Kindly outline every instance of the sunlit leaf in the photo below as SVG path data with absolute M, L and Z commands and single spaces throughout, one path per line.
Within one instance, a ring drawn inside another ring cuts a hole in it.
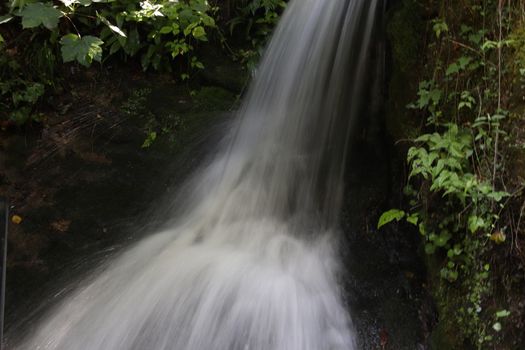
M 105 24 L 110 30 L 122 37 L 127 37 L 123 30 L 117 26 L 110 23 L 106 18 L 101 15 L 97 13 L 97 15 L 101 22 Z
M 94 61 L 101 61 L 102 55 L 102 47 L 103 41 L 97 37 L 91 36 L 87 36 L 81 37 L 75 34 L 70 34 L 63 36 L 60 42 L 63 61 L 68 62 L 76 61 L 85 66 L 89 66 Z
M 400 221 L 406 215 L 405 212 L 397 209 L 392 209 L 388 211 L 384 213 L 383 213 L 379 219 L 377 227 L 378 229 L 387 224 L 395 220 L 396 221 Z

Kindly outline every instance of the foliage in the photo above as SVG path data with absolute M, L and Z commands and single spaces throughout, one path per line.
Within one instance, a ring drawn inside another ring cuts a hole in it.
M 82 37 L 73 33 L 63 36 L 60 42 L 61 46 L 62 58 L 64 62 L 71 62 L 76 60 L 81 64 L 87 67 L 94 61 L 100 62 L 102 58 L 102 47 L 103 41 L 96 37 L 87 35 Z
M 44 26 L 48 31 L 48 41 L 55 43 L 55 37 L 63 37 L 58 42 L 62 49 L 63 62 L 69 62 L 73 59 L 84 65 L 90 65 L 93 60 L 102 61 L 103 48 L 108 56 L 120 52 L 126 57 L 140 57 L 144 69 L 171 69 L 170 60 L 179 56 L 188 58 L 188 62 L 195 61 L 193 54 L 196 43 L 209 40 L 207 30 L 213 30 L 216 26 L 212 16 L 215 11 L 205 0 L 178 1 L 156 0 L 139 2 L 128 0 L 118 0 L 110 3 L 86 0 L 63 0 L 58 7 L 51 2 L 17 3 L 12 7 L 10 15 L 20 17 L 23 28 L 37 30 Z M 191 64 L 191 68 L 202 68 L 200 63 Z
M 235 4 L 235 17 L 227 23 L 221 22 L 218 9 L 228 5 L 216 1 L 210 3 L 206 0 L 186 0 L 182 1 L 160 0 L 135 1 L 131 0 L 96 1 L 90 0 L 62 0 L 53 2 L 45 0 L 12 0 L 8 6 L 4 6 L 4 14 L 0 14 L 0 64 L 0 119 L 21 125 L 29 121 L 40 119 L 43 103 L 55 93 L 61 76 L 60 71 L 64 72 L 63 64 L 80 64 L 80 69 L 89 67 L 96 63 L 103 64 L 110 59 L 117 62 L 133 60 L 139 62 L 144 70 L 152 70 L 173 72 L 180 81 L 188 80 L 194 73 L 205 68 L 198 50 L 208 41 L 217 37 L 223 45 L 232 52 L 218 24 L 226 25 L 229 31 L 244 31 L 248 49 L 235 50 L 235 56 L 252 67 L 258 58 L 258 53 L 276 22 L 285 4 L 283 0 L 238 0 L 230 3 Z
M 509 101 L 503 97 L 504 83 L 512 80 L 510 66 L 503 61 L 511 55 L 516 39 L 511 32 L 512 8 L 504 6 L 505 1 L 495 2 L 487 1 L 484 5 L 468 8 L 475 17 L 463 22 L 443 7 L 439 16 L 428 23 L 432 31 L 427 48 L 430 55 L 425 70 L 428 78 L 420 82 L 416 100 L 407 107 L 425 118 L 425 125 L 408 150 L 407 159 L 409 166 L 408 183 L 404 192 L 408 202 L 405 210 L 393 209 L 382 214 L 377 227 L 403 219 L 418 230 L 421 236 L 425 253 L 439 264 L 439 281 L 435 294 L 443 305 L 441 317 L 452 322 L 459 331 L 455 335 L 462 342 L 470 343 L 481 349 L 501 341 L 500 334 L 505 326 L 504 319 L 513 315 L 504 308 L 505 302 L 498 309 L 493 302 L 496 275 L 492 274 L 494 257 L 508 241 L 507 237 L 515 235 L 507 218 L 510 205 L 523 187 L 512 187 L 506 180 L 507 174 L 504 153 L 513 143 L 509 133 L 510 120 L 514 118 Z M 452 295 L 462 296 L 451 300 Z
M 254 0 L 250 1 L 242 0 L 236 11 L 236 16 L 228 22 L 230 34 L 233 34 L 236 30 L 241 29 L 246 40 L 250 42 L 250 47 L 246 49 L 241 49 L 238 54 L 241 60 L 250 70 L 254 69 L 261 55 L 267 40 L 278 20 L 280 15 L 286 6 L 286 1 L 282 0 Z
M 20 125 L 31 119 L 36 120 L 40 120 L 40 114 L 35 111 L 35 106 L 45 93 L 45 84 L 25 76 L 23 67 L 15 60 L 11 59 L 7 54 L 0 55 L 0 120 L 5 119 L 9 120 L 14 123 Z M 0 44 L 0 49 L 3 49 Z
M 0 118 L 22 124 L 29 120 L 38 120 L 37 106 L 48 90 L 52 89 L 56 80 L 55 74 L 44 74 L 63 63 L 75 62 L 88 68 L 94 62 L 103 62 L 112 55 L 117 55 L 124 60 L 138 57 L 144 70 L 148 69 L 178 71 L 182 80 L 188 79 L 190 72 L 205 68 L 195 53 L 198 44 L 207 41 L 210 33 L 217 28 L 213 16 L 216 10 L 205 0 L 175 1 L 163 0 L 147 0 L 142 2 L 127 0 L 105 2 L 86 0 L 62 0 L 56 3 L 45 1 L 22 1 L 14 0 L 7 14 L 1 17 L 0 58 L 4 67 L 1 71 L 0 100 Z M 31 68 L 34 58 L 42 55 L 40 65 Z M 54 65 L 44 69 L 41 65 Z

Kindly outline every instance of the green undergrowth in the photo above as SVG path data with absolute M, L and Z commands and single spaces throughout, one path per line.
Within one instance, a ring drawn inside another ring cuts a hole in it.
M 13 0 L 0 5 L 0 125 L 2 129 L 34 123 L 44 123 L 45 107 L 53 107 L 53 98 L 63 93 L 64 81 L 71 77 L 71 72 L 101 69 L 108 66 L 135 65 L 146 71 L 169 72 L 175 82 L 192 86 L 199 83 L 199 76 L 206 69 L 202 53 L 212 50 L 251 69 L 259 57 L 259 53 L 272 31 L 286 3 L 281 0 L 234 0 L 225 2 L 201 0 L 172 1 L 164 0 L 151 0 L 143 1 L 121 0 L 108 1 L 74 0 L 49 1 L 43 0 Z M 238 37 L 236 49 L 231 46 L 234 31 Z
M 523 94 L 525 71 L 525 47 L 523 3 L 506 1 L 460 2 L 437 2 L 404 0 L 391 18 L 389 29 L 396 68 L 392 75 L 391 90 L 403 88 L 396 75 L 409 79 L 408 88 L 414 87 L 411 102 L 398 93 L 389 98 L 401 98 L 405 107 L 394 111 L 391 130 L 405 151 L 408 165 L 404 207 L 387 211 L 379 219 L 379 227 L 392 222 L 404 221 L 419 232 L 429 272 L 429 287 L 438 307 L 439 321 L 431 337 L 434 349 L 521 349 L 525 343 L 525 294 L 517 292 L 525 290 L 523 208 L 525 181 L 523 125 Z M 412 29 L 415 16 L 422 24 L 419 30 Z

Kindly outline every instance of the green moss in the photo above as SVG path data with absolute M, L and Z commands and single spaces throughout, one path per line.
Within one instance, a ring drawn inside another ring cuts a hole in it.
M 414 67 L 418 66 L 419 54 L 421 47 L 421 38 L 423 23 L 421 16 L 421 7 L 415 0 L 404 0 L 395 8 L 394 8 L 390 14 L 387 27 L 388 34 L 396 69 L 406 73 L 413 71 Z
M 204 111 L 226 111 L 232 108 L 235 102 L 236 98 L 235 94 L 231 93 L 231 92 L 219 87 L 203 87 L 194 94 L 193 100 L 195 108 Z
M 417 72 L 421 70 L 420 65 L 421 59 L 420 54 L 424 39 L 422 35 L 424 26 L 421 13 L 421 7 L 413 0 L 403 0 L 389 12 L 387 27 L 388 38 L 390 45 L 393 63 L 390 74 L 389 95 L 387 110 L 388 115 L 386 121 L 388 130 L 394 139 L 409 138 L 416 135 L 420 122 L 407 110 L 406 106 L 415 99 L 417 88 L 418 76 Z
M 451 291 L 444 285 L 445 281 L 440 277 L 441 261 L 434 255 L 429 255 L 425 254 L 425 263 L 428 274 L 428 280 L 430 288 L 430 292 L 436 304 L 439 321 L 433 330 L 430 336 L 430 350 L 465 350 L 460 343 L 462 343 L 458 336 L 460 334 L 454 321 L 455 319 L 454 315 L 457 310 L 456 305 L 450 302 L 450 299 L 455 300 L 460 300 L 459 296 L 450 294 Z

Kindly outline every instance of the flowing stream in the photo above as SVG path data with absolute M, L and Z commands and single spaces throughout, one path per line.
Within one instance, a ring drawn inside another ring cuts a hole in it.
M 175 222 L 166 229 L 139 242 L 83 284 L 44 316 L 34 332 L 15 345 L 14 349 L 121 350 L 314 350 L 357 349 L 351 320 L 337 281 L 340 271 L 337 260 L 338 215 L 340 210 L 345 159 L 351 133 L 364 102 L 368 76 L 369 55 L 379 0 L 291 0 L 268 48 L 255 79 L 222 150 L 187 183 L 174 201 L 179 208 Z

